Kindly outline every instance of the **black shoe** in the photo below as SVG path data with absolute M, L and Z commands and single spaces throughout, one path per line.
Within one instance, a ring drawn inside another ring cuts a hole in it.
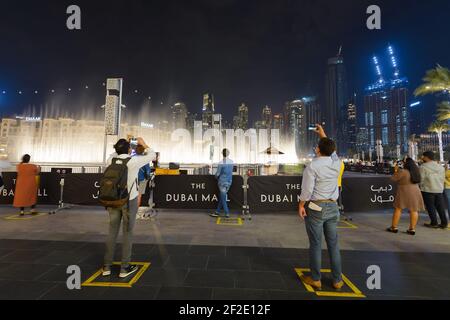
M 216 212 L 208 214 L 212 217 L 216 218 L 219 217 L 219 213 Z
M 32 214 L 30 215 L 34 216 L 38 215 L 38 212 L 34 211 L 30 213 Z
M 416 231 L 414 230 L 408 229 L 406 232 L 407 234 L 412 235 L 414 236 L 416 233 Z
M 438 226 L 442 229 L 447 229 L 448 227 L 448 225 L 442 225 L 442 224 Z
M 424 223 L 424 226 L 428 228 L 437 229 L 441 227 L 439 225 L 435 225 L 430 223 Z
M 138 266 L 134 265 L 129 265 L 127 268 L 123 269 L 121 269 L 121 271 L 119 275 L 119 278 L 125 278 L 136 272 L 138 270 Z
M 22 210 L 19 215 L 22 216 L 26 215 L 25 214 Z
M 399 232 L 398 228 L 390 227 L 385 230 L 392 233 L 397 233 Z

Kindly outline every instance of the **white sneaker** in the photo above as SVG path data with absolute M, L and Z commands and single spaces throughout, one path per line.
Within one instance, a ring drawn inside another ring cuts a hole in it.
M 138 266 L 134 265 L 130 265 L 129 267 L 125 269 L 121 269 L 121 271 L 119 275 L 119 278 L 125 278 L 136 272 L 139 269 Z
M 110 276 L 111 274 L 111 269 L 106 267 L 103 267 L 102 272 L 102 276 Z

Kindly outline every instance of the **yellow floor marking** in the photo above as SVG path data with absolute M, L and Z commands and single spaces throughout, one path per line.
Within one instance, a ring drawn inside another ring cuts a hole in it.
M 353 291 L 351 292 L 327 291 L 316 290 L 311 286 L 303 282 L 301 278 L 304 274 L 304 272 L 310 272 L 310 269 L 306 268 L 296 268 L 295 270 L 306 290 L 311 293 L 315 293 L 317 296 L 330 297 L 334 297 L 357 298 L 364 298 L 366 297 L 343 273 L 342 278 L 343 282 Z M 331 269 L 322 269 L 321 272 L 324 273 L 331 273 Z
M 45 213 L 38 213 L 35 215 L 31 215 L 31 213 L 25 213 L 25 215 L 23 216 L 21 216 L 18 214 L 13 215 L 5 217 L 4 219 L 7 220 L 29 220 L 38 217 L 46 215 Z
M 242 218 L 219 218 L 221 217 L 217 218 L 216 224 L 221 225 L 238 226 L 239 226 L 243 225 L 243 221 Z
M 339 221 L 337 228 L 340 229 L 357 229 L 359 228 L 355 225 L 347 221 Z
M 136 283 L 146 270 L 150 267 L 151 263 L 143 262 L 130 262 L 130 264 L 135 265 L 141 266 L 141 267 L 133 278 L 127 283 L 123 282 L 94 282 L 102 273 L 102 269 L 99 270 L 83 283 L 82 286 L 89 287 L 115 287 L 130 288 Z M 114 262 L 113 265 L 121 265 L 121 262 Z

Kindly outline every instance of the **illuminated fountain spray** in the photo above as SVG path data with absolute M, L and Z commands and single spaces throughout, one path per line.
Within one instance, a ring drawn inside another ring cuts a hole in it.
M 0 147 L 6 146 L 7 156 L 13 162 L 19 161 L 22 155 L 26 153 L 30 154 L 34 163 L 78 163 L 101 164 L 110 153 L 114 152 L 113 145 L 119 138 L 125 138 L 129 136 L 142 137 L 155 151 L 160 152 L 160 159 L 162 163 L 175 162 L 190 164 L 207 164 L 220 161 L 222 148 L 228 148 L 231 153 L 230 157 L 237 163 L 265 163 L 269 162 L 294 163 L 298 162 L 294 141 L 282 141 L 279 130 L 249 129 L 245 131 L 241 129 L 213 129 L 203 130 L 202 121 L 195 121 L 193 130 L 182 128 L 173 130 L 169 121 L 149 113 L 146 107 L 140 113 L 126 114 L 122 102 L 123 79 L 108 79 L 106 85 L 106 95 L 103 121 L 100 111 L 82 114 L 78 117 L 63 115 L 59 109 L 46 113 L 41 111 L 41 115 L 31 112 L 25 117 L 2 119 L 2 128 L 8 127 L 8 137 L 1 138 Z M 285 153 L 277 156 L 264 154 L 265 150 L 270 147 L 275 148 Z

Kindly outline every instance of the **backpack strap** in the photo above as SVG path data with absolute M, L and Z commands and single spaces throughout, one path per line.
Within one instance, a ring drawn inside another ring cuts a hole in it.
M 111 162 L 112 164 L 116 164 L 117 160 L 119 160 L 123 162 L 123 164 L 127 165 L 128 163 L 131 159 L 131 157 L 123 158 L 122 158 L 117 157 L 113 158 Z

